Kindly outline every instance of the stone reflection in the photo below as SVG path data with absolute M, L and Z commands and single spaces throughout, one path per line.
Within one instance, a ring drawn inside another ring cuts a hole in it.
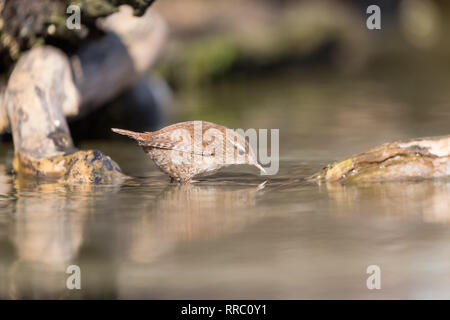
M 424 222 L 435 223 L 450 223 L 450 179 L 436 179 L 434 180 L 392 182 L 357 184 L 353 184 L 343 185 L 339 183 L 326 183 L 320 187 L 324 187 L 332 200 L 332 204 L 338 214 L 347 215 L 377 215 L 390 216 L 394 218 L 417 218 Z
M 67 274 L 65 272 L 67 267 L 71 264 L 77 264 L 77 257 L 83 243 L 84 227 L 88 214 L 94 209 L 90 205 L 96 194 L 104 196 L 105 190 L 95 186 L 77 185 L 71 187 L 57 183 L 38 183 L 15 178 L 14 185 L 16 197 L 11 213 L 14 220 L 10 221 L 9 238 L 15 250 L 15 258 L 9 265 L 7 279 L 8 283 L 6 297 L 14 299 L 31 298 L 53 298 L 76 297 L 77 293 L 67 290 L 66 285 Z M 111 192 L 115 190 L 107 189 Z

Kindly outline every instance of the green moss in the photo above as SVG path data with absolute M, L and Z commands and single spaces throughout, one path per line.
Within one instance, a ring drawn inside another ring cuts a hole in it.
M 187 46 L 181 55 L 177 55 L 174 60 L 170 61 L 160 69 L 162 73 L 169 77 L 174 76 L 176 82 L 181 82 L 184 84 L 194 84 L 203 83 L 208 81 L 225 73 L 231 69 L 236 61 L 238 56 L 238 50 L 236 42 L 227 37 L 215 37 L 213 38 L 203 39 Z
M 82 5 L 83 12 L 87 13 L 89 17 L 97 17 L 106 16 L 113 13 L 117 11 L 115 7 L 110 1 L 106 0 L 84 0 L 83 3 L 83 7 Z

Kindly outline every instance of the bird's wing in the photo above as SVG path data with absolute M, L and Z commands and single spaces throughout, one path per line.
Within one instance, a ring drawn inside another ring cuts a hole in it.
M 213 156 L 214 154 L 209 151 L 203 151 L 203 148 L 199 147 L 198 148 L 194 148 L 193 144 L 183 141 L 183 137 L 179 137 L 179 139 L 175 140 L 171 137 L 168 137 L 167 134 L 160 134 L 158 135 L 153 135 L 148 139 L 143 141 L 139 141 L 139 145 L 143 147 L 160 148 L 158 149 L 173 150 L 194 154 L 205 156 Z

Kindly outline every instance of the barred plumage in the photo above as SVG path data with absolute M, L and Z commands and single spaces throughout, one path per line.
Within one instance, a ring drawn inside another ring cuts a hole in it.
M 233 164 L 247 164 L 254 165 L 262 171 L 264 170 L 257 161 L 253 151 L 244 138 L 226 127 L 209 122 L 201 121 L 189 121 L 171 125 L 155 132 L 149 132 L 139 133 L 127 130 L 113 128 L 112 131 L 132 138 L 138 141 L 139 146 L 152 158 L 157 166 L 174 180 L 181 182 L 190 182 L 195 176 L 211 174 L 223 167 Z M 234 156 L 241 151 L 246 153 L 240 157 Z

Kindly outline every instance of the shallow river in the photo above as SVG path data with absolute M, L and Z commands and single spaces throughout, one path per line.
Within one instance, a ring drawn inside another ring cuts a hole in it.
M 151 299 L 178 298 L 294 299 L 305 298 L 450 298 L 450 180 L 377 183 L 358 186 L 308 183 L 303 179 L 327 164 L 384 142 L 414 137 L 450 134 L 450 94 L 447 82 L 437 80 L 432 84 L 426 78 L 407 75 L 395 81 L 381 75 L 369 78 L 331 78 L 325 75 L 312 78 L 283 75 L 267 80 L 241 80 L 196 90 L 186 90 L 176 94 L 176 120 L 200 119 L 218 122 L 233 128 L 280 128 L 280 167 L 277 176 L 262 176 L 252 167 L 231 167 L 194 185 L 169 184 L 167 179 L 132 141 L 91 141 L 80 144 L 81 148 L 96 148 L 111 156 L 132 179 L 119 186 L 69 186 L 21 181 L 11 176 L 12 144 L 2 144 L 0 152 L 0 298 L 147 298 Z M 81 290 L 68 290 L 66 268 L 70 265 L 79 265 L 81 273 Z M 379 266 L 381 289 L 369 290 L 366 284 L 369 265 Z

